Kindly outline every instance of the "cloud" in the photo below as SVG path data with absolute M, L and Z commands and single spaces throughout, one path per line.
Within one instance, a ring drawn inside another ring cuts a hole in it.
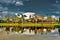
M 60 12 L 58 11 L 56 11 L 56 14 L 60 14 Z
M 58 2 L 60 1 L 56 0 L 56 3 L 60 3 Z
M 54 15 L 50 16 L 53 18 L 56 18 L 56 16 Z
M 1 4 L 0 6 L 0 11 L 2 11 L 3 10 L 3 6 Z
M 50 10 L 56 10 L 54 9 L 47 9 Z
M 4 11 L 1 13 L 6 14 L 8 13 L 8 11 Z
M 13 12 L 9 11 L 10 14 L 15 14 L 15 12 Z
M 4 7 L 4 10 L 7 11 L 8 9 L 8 7 Z
M 25 1 L 29 1 L 31 0 L 27 0 Z
M 2 11 L 2 17 L 5 18 L 7 16 L 8 12 L 9 11 Z
M 16 1 L 17 0 L 12 0 L 12 3 L 15 3 Z
M 8 7 L 4 7 L 1 13 L 2 13 L 3 16 L 8 14 Z
M 17 6 L 23 5 L 23 1 L 21 0 L 0 0 L 0 2 L 8 4 L 15 4 Z
M 31 1 L 29 0 L 19 0 L 22 1 Z
M 23 2 L 24 1 L 16 1 L 15 5 L 17 6 L 24 5 Z
M 1 19 L 1 15 L 0 17 Z
M 4 3 L 4 2 L 7 3 L 11 3 L 13 1 L 11 0 L 0 0 L 0 1 Z
M 60 14 L 60 12 L 58 11 L 55 11 L 53 12 L 52 13 Z
M 6 7 L 0 6 L 0 12 L 4 11 L 8 11 L 8 7 Z

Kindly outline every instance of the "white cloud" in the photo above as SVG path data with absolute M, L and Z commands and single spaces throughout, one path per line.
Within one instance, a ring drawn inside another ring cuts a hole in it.
M 52 11 L 54 12 L 50 12 L 56 14 L 60 14 L 60 11 Z
M 24 5 L 22 1 L 16 1 L 15 5 L 17 6 Z
M 15 4 L 17 6 L 23 5 L 23 1 L 21 0 L 0 0 L 3 4 L 4 3 L 10 4 L 8 3 Z
M 23 1 L 31 1 L 29 0 L 0 0 L 0 2 L 5 3 L 9 5 L 9 3 L 14 4 L 17 6 L 24 5 Z
M 44 19 L 45 20 L 49 17 L 45 16 Z
M 51 17 L 57 20 L 59 20 L 59 16 L 52 15 Z
M 55 19 L 57 17 L 54 15 L 50 16 Z
M 57 10 L 56 14 L 60 14 L 59 10 L 58 12 Z
M 5 11 L 8 10 L 8 7 L 4 7 L 3 11 L 4 9 Z
M 8 13 L 8 11 L 4 11 L 2 12 L 4 15 Z
M 22 1 L 31 1 L 29 0 L 19 0 Z
M 60 3 L 58 2 L 60 1 L 56 0 L 56 3 Z
M 59 16 L 55 16 L 57 17 L 54 19 L 59 20 Z
M 17 0 L 12 0 L 12 3 L 15 3 L 16 1 Z
M 1 4 L 0 7 L 0 11 L 7 11 L 8 9 L 8 7 L 3 7 Z
M 25 1 L 29 1 L 31 0 L 27 0 Z
M 2 5 L 0 5 L 0 11 L 4 10 L 3 9 Z
M 10 3 L 13 1 L 11 0 L 1 0 L 1 2 Z
M 1 16 L 0 16 L 1 19 L 3 17 Z
M 22 1 L 31 1 L 29 0 L 19 0 Z
M 8 11 L 2 11 L 2 15 L 4 16 L 1 17 L 5 18 L 8 13 Z
M 47 9 L 50 10 L 56 10 L 54 9 Z

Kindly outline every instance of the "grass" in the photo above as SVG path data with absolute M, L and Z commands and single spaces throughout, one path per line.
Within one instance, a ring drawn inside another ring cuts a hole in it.
M 5 26 L 3 27 L 7 26 L 5 27 L 13 26 L 11 27 L 15 26 L 26 27 L 55 27 L 56 24 L 57 26 L 57 24 L 45 23 L 47 24 L 43 23 L 19 23 L 21 24 L 17 23 L 0 23 L 0 26 Z M 59 23 L 58 25 L 60 25 Z

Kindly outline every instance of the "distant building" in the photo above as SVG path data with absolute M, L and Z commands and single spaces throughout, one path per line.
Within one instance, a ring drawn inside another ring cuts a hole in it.
M 33 18 L 35 14 L 36 13 L 30 12 L 25 12 L 27 13 L 20 14 L 16 13 L 16 16 L 19 18 L 23 17 L 25 20 L 31 18 Z
M 26 19 L 33 18 L 35 14 L 36 13 L 30 12 L 26 12 L 28 13 L 24 13 L 22 14 L 24 19 Z

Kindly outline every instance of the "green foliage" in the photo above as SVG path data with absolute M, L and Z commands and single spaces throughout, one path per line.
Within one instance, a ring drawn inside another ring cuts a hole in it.
M 60 36 L 60 27 L 58 30 Z
M 48 18 L 51 18 L 51 16 L 48 16 Z
M 60 16 L 59 18 L 59 24 L 60 22 Z
M 59 20 L 56 20 L 56 22 L 59 22 Z
M 55 25 L 56 28 L 60 28 L 60 25 Z
M 2 20 L 0 20 L 0 23 L 6 23 L 6 21 Z

